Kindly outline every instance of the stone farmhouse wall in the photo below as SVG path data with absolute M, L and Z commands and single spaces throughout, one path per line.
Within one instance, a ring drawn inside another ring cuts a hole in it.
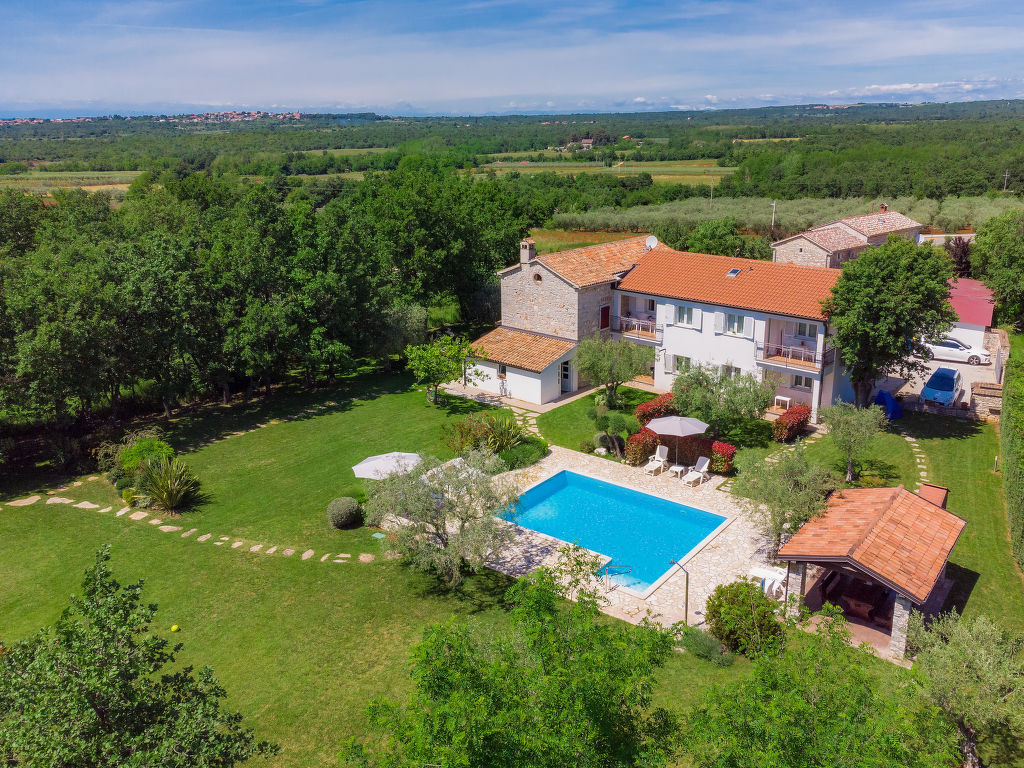
M 830 266 L 829 261 L 829 253 L 823 248 L 802 237 L 797 237 L 789 242 L 780 245 L 774 249 L 774 262 L 789 263 L 807 266 L 826 267 Z
M 589 338 L 601 331 L 600 326 L 601 307 L 609 306 L 609 317 L 614 313 L 614 300 L 611 282 L 604 284 L 581 289 L 578 296 L 578 326 L 580 339 Z
M 519 265 L 518 269 L 502 275 L 501 284 L 502 325 L 510 327 L 573 339 L 577 338 L 579 315 L 579 305 L 576 288 L 536 262 Z

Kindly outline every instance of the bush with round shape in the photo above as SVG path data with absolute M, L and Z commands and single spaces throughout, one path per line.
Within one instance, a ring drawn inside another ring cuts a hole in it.
M 646 462 L 650 456 L 654 454 L 659 442 L 658 436 L 648 428 L 644 428 L 629 437 L 626 443 L 624 462 L 632 466 L 638 466 Z
M 170 445 L 164 441 L 154 438 L 140 438 L 122 451 L 119 457 L 120 465 L 124 473 L 130 475 L 142 470 L 144 464 L 152 462 L 157 463 L 162 459 L 172 459 L 174 452 Z
M 502 451 L 498 454 L 509 470 L 520 469 L 534 464 L 546 455 L 548 450 L 548 445 L 546 441 L 536 436 L 528 436 L 521 443 Z
M 132 485 L 133 479 L 129 477 L 125 476 L 121 476 L 116 480 L 115 485 L 116 490 L 120 492 Z
M 348 528 L 359 524 L 362 520 L 362 512 L 357 500 L 351 497 L 339 497 L 331 501 L 328 505 L 326 513 L 329 525 L 336 529 Z
M 199 480 L 191 469 L 184 461 L 164 456 L 160 459 L 147 461 L 139 467 L 137 486 L 139 494 L 147 496 L 152 500 L 152 505 L 167 512 L 179 512 L 196 506 L 205 500 Z
M 710 466 L 711 471 L 720 474 L 726 474 L 732 471 L 734 463 L 734 458 L 737 451 L 736 447 L 730 444 L 719 441 L 714 441 L 711 447 Z
M 637 406 L 634 413 L 636 418 L 640 425 L 645 426 L 653 419 L 667 416 L 678 415 L 678 411 L 674 404 L 674 393 L 668 392 Z
M 809 423 L 811 415 L 811 408 L 799 403 L 789 408 L 772 423 L 773 439 L 778 442 L 788 442 L 796 438 Z
M 597 446 L 594 440 L 586 439 L 580 442 L 579 451 L 586 453 L 593 453 L 596 449 Z
M 710 632 L 730 650 L 741 653 L 749 657 L 755 657 L 774 652 L 781 648 L 784 640 L 784 629 L 778 618 L 779 604 L 767 597 L 756 580 L 741 579 L 734 582 L 717 586 L 706 603 L 705 619 Z
M 694 627 L 683 627 L 680 642 L 684 649 L 698 658 L 708 661 L 720 667 L 727 667 L 732 665 L 734 661 L 734 655 L 726 649 L 721 642 L 708 632 Z

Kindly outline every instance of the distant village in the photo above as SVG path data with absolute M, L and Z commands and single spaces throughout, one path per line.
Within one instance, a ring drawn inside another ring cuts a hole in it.
M 143 116 L 116 118 L 128 121 L 135 119 L 150 119 L 157 122 L 198 124 L 205 123 L 229 123 L 251 121 L 263 119 L 300 120 L 302 115 L 297 111 L 276 113 L 261 111 L 229 111 L 227 112 L 209 112 L 168 116 Z M 0 127 L 57 123 L 80 123 L 97 122 L 115 119 L 117 116 L 99 116 L 93 117 L 58 118 L 48 119 L 32 117 L 28 118 L 0 118 Z

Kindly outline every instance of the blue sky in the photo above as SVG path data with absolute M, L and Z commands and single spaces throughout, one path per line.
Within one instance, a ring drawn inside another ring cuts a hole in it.
M 341 111 L 365 109 L 396 113 L 483 113 L 681 109 L 817 102 L 890 101 L 944 101 L 1024 97 L 1024 4 L 1011 0 L 905 0 L 846 2 L 715 0 L 672 2 L 507 2 L 503 0 L 458 0 L 454 2 L 298 0 L 147 0 L 95 2 L 0 0 L 0 28 L 5 32 L 0 54 L 0 117 L 62 111 L 72 114 L 240 107 Z

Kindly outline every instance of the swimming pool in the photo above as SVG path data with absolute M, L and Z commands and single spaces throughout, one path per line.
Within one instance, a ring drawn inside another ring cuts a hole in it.
M 621 486 L 598 480 L 569 471 L 562 471 L 521 494 L 516 522 L 521 526 L 581 546 L 612 558 L 608 565 L 611 579 L 622 586 L 641 593 L 647 591 L 673 566 L 670 561 L 680 562 L 699 544 L 726 522 L 727 518 Z

